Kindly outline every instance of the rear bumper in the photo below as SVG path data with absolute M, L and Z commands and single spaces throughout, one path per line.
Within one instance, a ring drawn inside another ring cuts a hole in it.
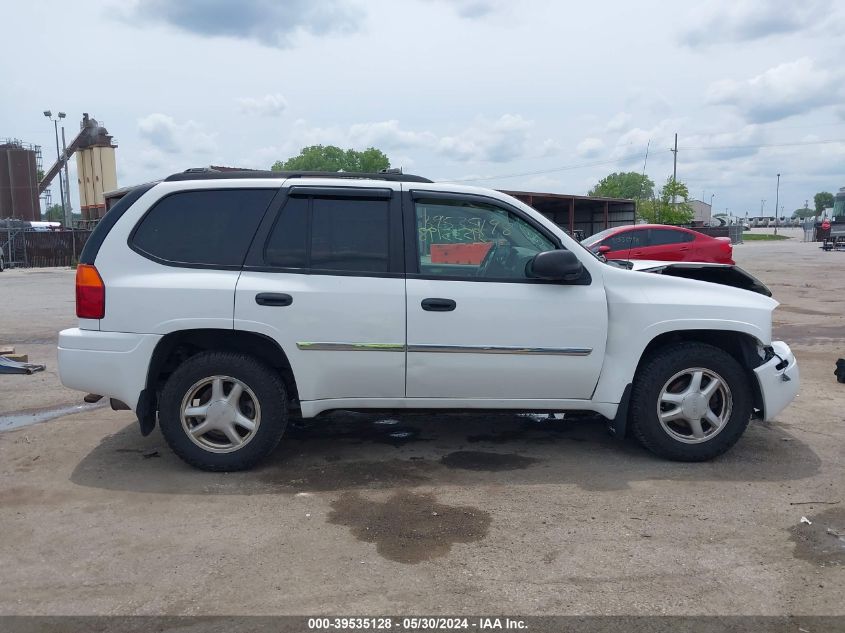
M 797 394 L 800 386 L 800 374 L 796 359 L 787 344 L 781 341 L 773 341 L 772 346 L 775 353 L 774 357 L 754 370 L 759 384 L 763 402 L 763 420 L 767 421 L 773 419 L 790 404 Z
M 117 399 L 128 405 L 132 410 L 136 409 L 141 391 L 145 388 L 149 363 L 157 343 L 161 339 L 161 335 L 95 331 L 73 328 L 59 332 L 58 357 L 58 369 L 62 384 L 69 388 Z

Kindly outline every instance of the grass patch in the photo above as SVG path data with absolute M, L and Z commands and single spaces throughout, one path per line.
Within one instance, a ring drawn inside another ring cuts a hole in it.
M 743 241 L 776 241 L 790 239 L 792 238 L 790 236 L 769 234 L 755 233 L 743 233 L 742 237 Z

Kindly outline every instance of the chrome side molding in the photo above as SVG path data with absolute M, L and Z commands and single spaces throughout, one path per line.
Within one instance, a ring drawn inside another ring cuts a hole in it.
M 592 353 L 592 348 L 556 348 L 534 347 L 503 346 L 461 345 L 420 344 L 407 345 L 401 344 L 332 342 L 297 342 L 297 348 L 304 351 L 354 351 L 387 352 L 459 353 L 488 354 L 541 355 L 574 356 L 587 356 Z

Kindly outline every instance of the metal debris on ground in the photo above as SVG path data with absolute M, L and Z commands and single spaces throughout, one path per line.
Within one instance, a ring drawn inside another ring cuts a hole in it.
M 812 525 L 812 523 L 807 517 L 803 516 L 802 515 L 800 522 L 802 524 Z
M 47 367 L 42 364 L 35 364 L 13 360 L 10 359 L 4 356 L 0 356 L 0 374 L 32 374 L 43 370 Z

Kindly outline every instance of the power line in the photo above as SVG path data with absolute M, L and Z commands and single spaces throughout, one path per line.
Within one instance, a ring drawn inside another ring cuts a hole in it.
M 453 183 L 486 181 L 510 178 L 545 174 L 579 169 L 589 167 L 618 163 L 642 157 L 642 151 L 635 154 L 631 154 L 616 158 L 605 160 L 586 163 L 575 164 L 535 171 L 471 178 L 441 180 L 438 182 L 448 182 Z
M 612 159 L 574 164 L 546 169 L 473 178 L 451 179 L 442 180 L 439 182 L 449 182 L 453 183 L 466 182 L 478 182 L 546 174 L 580 169 L 628 161 L 643 156 L 642 151 Z M 825 140 L 779 143 L 775 143 L 740 145 L 718 145 L 706 146 L 678 147 L 678 150 L 690 151 L 705 150 L 740 149 L 751 149 L 839 144 L 845 144 L 845 139 L 823 139 Z

